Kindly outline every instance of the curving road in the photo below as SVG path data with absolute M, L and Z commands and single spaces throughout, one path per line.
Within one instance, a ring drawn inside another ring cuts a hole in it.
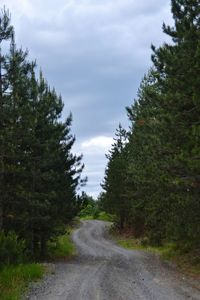
M 76 259 L 69 263 L 62 263 L 56 264 L 55 275 L 47 276 L 41 284 L 35 286 L 27 299 L 37 300 L 135 300 L 183 300 L 187 299 L 200 300 L 200 290 L 193 287 L 179 274 L 169 266 L 161 262 L 157 256 L 143 252 L 126 250 L 116 245 L 105 237 L 106 231 L 106 226 L 110 223 L 95 221 L 84 221 L 79 229 L 75 231 L 72 238 L 77 248 L 78 252 Z

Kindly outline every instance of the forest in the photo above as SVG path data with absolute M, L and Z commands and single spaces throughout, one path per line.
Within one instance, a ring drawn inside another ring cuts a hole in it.
M 200 11 L 199 1 L 181 1 L 171 0 L 171 7 L 174 23 L 173 27 L 163 24 L 163 30 L 166 35 L 171 38 L 171 43 L 165 43 L 158 48 L 152 45 L 152 67 L 147 72 L 142 81 L 138 91 L 137 97 L 132 105 L 126 108 L 130 125 L 129 130 L 124 130 L 120 124 L 117 129 L 112 147 L 107 156 L 107 166 L 102 186 L 104 190 L 100 197 L 101 204 L 106 211 L 117 216 L 117 223 L 120 228 L 128 227 L 132 229 L 136 237 L 146 237 L 151 244 L 159 245 L 166 241 L 173 241 L 180 249 L 200 249 L 200 243 L 200 153 Z
M 89 214 L 92 219 L 111 220 L 119 230 L 130 230 L 133 236 L 144 240 L 148 245 L 157 246 L 172 243 L 182 252 L 196 251 L 199 264 L 200 238 L 200 7 L 199 0 L 171 0 L 171 9 L 174 25 L 163 24 L 163 31 L 170 42 L 165 43 L 158 47 L 152 46 L 152 65 L 142 79 L 136 98 L 130 106 L 126 107 L 129 129 L 124 128 L 120 123 L 116 131 L 113 145 L 106 155 L 107 164 L 101 185 L 102 191 L 96 201 L 78 188 L 83 188 L 88 180 L 81 175 L 84 168 L 83 156 L 74 154 L 72 149 L 76 141 L 72 131 L 72 113 L 63 121 L 63 112 L 64 102 L 59 94 L 52 88 L 35 62 L 29 59 L 29 53 L 16 45 L 14 28 L 11 24 L 10 12 L 4 7 L 0 13 L 0 290 L 3 285 L 4 293 L 9 296 L 8 282 L 14 277 L 12 271 L 8 266 L 17 266 L 19 273 L 25 272 L 24 279 L 29 271 L 38 266 L 32 265 L 28 267 L 28 263 L 43 261 L 49 257 L 49 245 L 61 237 L 64 241 L 68 225 L 77 217 L 86 220 Z M 36 277 L 40 277 L 45 272 L 41 267 Z M 5 299 L 18 299 L 21 292 L 17 290 L 16 298 L 2 298 Z M 103 229 L 92 236 L 97 238 Z M 5 280 L 8 269 L 10 280 Z

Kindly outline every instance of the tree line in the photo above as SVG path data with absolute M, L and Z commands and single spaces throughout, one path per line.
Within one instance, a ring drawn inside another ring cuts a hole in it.
M 159 244 L 166 240 L 175 242 L 182 247 L 186 246 L 200 248 L 200 116 L 200 0 L 171 0 L 171 7 L 174 23 L 172 27 L 163 24 L 163 31 L 172 39 L 172 43 L 165 43 L 158 48 L 152 45 L 152 67 L 144 77 L 142 81 L 135 101 L 127 110 L 130 126 L 129 130 L 124 130 L 120 124 L 116 132 L 115 141 L 107 157 L 108 161 L 102 186 L 104 190 L 100 197 L 104 208 L 108 212 L 116 214 L 119 227 L 127 226 L 132 228 L 137 237 L 148 236 L 150 243 Z
M 63 102 L 61 96 L 57 95 L 56 91 L 50 88 L 41 71 L 37 74 L 36 63 L 28 60 L 28 52 L 17 48 L 15 41 L 15 35 L 9 12 L 4 7 L 0 14 L 0 231 L 8 234 L 14 231 L 20 239 L 25 240 L 27 250 L 30 256 L 44 255 L 47 241 L 61 233 L 66 225 L 76 214 L 79 208 L 78 198 L 76 194 L 77 187 L 85 182 L 80 178 L 83 167 L 81 156 L 77 156 L 72 153 L 72 149 L 75 139 L 71 132 L 72 115 L 70 114 L 65 121 L 60 121 L 63 108 Z

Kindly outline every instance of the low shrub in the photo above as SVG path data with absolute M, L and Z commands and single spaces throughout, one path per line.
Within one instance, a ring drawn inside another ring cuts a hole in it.
M 37 280 L 41 278 L 42 278 L 44 271 L 44 267 L 38 264 L 24 264 L 26 265 L 9 266 L 5 266 L 1 269 L 0 270 L 0 299 L 5 300 L 20 300 L 23 293 L 24 293 L 29 282 Z
M 75 254 L 75 248 L 72 242 L 70 237 L 71 233 L 71 229 L 70 229 L 63 235 L 58 237 L 53 240 L 48 242 L 48 257 L 53 260 L 58 259 L 67 259 L 71 257 Z
M 0 234 L 0 264 L 8 265 L 11 264 L 16 264 L 20 263 L 24 261 L 26 257 L 26 250 L 25 243 L 24 241 L 19 239 L 17 235 L 13 232 L 8 232 L 7 234 L 3 231 L 1 231 Z
M 99 213 L 98 219 L 103 221 L 114 222 L 115 222 L 116 217 L 114 216 L 116 215 L 109 214 L 103 211 Z

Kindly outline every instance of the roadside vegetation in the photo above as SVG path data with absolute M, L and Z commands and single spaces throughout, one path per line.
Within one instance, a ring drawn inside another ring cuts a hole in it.
M 161 245 L 157 246 L 149 244 L 148 238 L 135 238 L 133 234 L 125 230 L 121 231 L 117 230 L 116 227 L 112 227 L 110 231 L 111 236 L 112 236 L 119 246 L 131 250 L 140 250 L 150 252 L 154 254 L 159 255 L 161 259 L 169 261 L 175 264 L 180 270 L 189 275 L 191 275 L 197 278 L 200 278 L 200 251 L 198 250 L 189 251 L 187 250 L 181 249 L 177 247 L 176 243 L 168 243 L 166 242 Z
M 115 216 L 111 214 L 107 213 L 103 211 L 104 212 L 100 212 L 98 215 L 98 216 L 91 215 L 87 215 L 83 217 L 80 218 L 80 220 L 96 220 L 108 222 L 113 222 L 113 221 L 115 218 Z
M 42 265 L 36 264 L 20 264 L 16 266 L 5 266 L 0 268 L 0 299 L 5 300 L 20 300 L 22 295 L 22 293 L 26 292 L 29 283 L 36 280 L 41 279 L 45 271 L 44 267 Z
M 61 260 L 68 260 L 73 257 L 76 253 L 75 247 L 71 239 L 71 235 L 74 228 L 75 227 L 69 226 L 68 226 L 65 234 L 62 235 L 53 240 L 48 242 L 48 250 L 47 255 L 49 259 L 54 261 Z
M 171 9 L 175 25 L 169 26 L 163 23 L 163 31 L 171 41 L 158 47 L 152 46 L 152 66 L 142 80 L 137 97 L 132 105 L 126 109 L 130 125 L 128 132 L 120 124 L 116 132 L 113 145 L 107 156 L 108 161 L 104 179 L 102 183 L 103 191 L 100 198 L 102 208 L 105 212 L 116 215 L 116 227 L 120 230 L 131 230 L 133 239 L 123 240 L 119 242 L 125 246 L 142 247 L 152 247 L 163 253 L 164 256 L 171 256 L 184 265 L 189 265 L 198 271 L 200 262 L 200 155 L 200 91 L 199 87 L 200 79 L 200 2 L 196 0 L 171 0 Z
M 3 300 L 16 300 L 20 299 L 23 292 L 25 292 L 27 287 L 30 282 L 40 279 L 43 275 L 45 271 L 44 267 L 42 265 L 35 263 L 28 263 L 28 256 L 25 244 L 23 240 L 18 239 L 17 235 L 13 232 L 9 232 L 8 235 L 1 231 L 0 236 L 0 298 Z
M 25 293 L 27 289 L 29 284 L 34 281 L 41 279 L 44 274 L 48 271 L 48 264 L 43 264 L 42 261 L 53 262 L 60 260 L 64 261 L 72 258 L 75 254 L 75 248 L 71 240 L 71 234 L 74 227 L 71 225 L 67 227 L 66 233 L 62 235 L 55 238 L 47 243 L 46 257 L 41 260 L 40 258 L 40 263 L 32 262 L 31 264 L 24 241 L 20 240 L 14 232 L 10 232 L 6 235 L 5 233 L 1 232 L 0 237 L 0 299 L 5 300 L 20 300 L 23 293 Z
M 109 213 L 106 213 L 102 208 L 100 199 L 95 200 L 90 196 L 83 192 L 81 196 L 80 195 L 81 203 L 81 208 L 79 214 L 79 218 L 82 220 L 93 220 L 93 219 L 105 221 L 112 222 L 115 220 L 115 216 Z

